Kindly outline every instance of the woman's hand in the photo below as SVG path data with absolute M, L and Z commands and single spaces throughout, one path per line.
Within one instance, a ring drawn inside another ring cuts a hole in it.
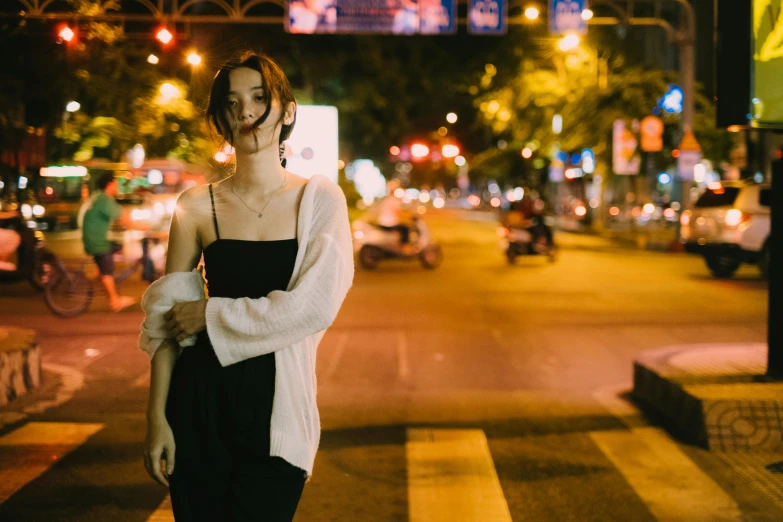
M 144 465 L 149 475 L 159 483 L 169 488 L 168 477 L 174 472 L 175 458 L 175 444 L 173 432 L 165 418 L 158 418 L 160 419 L 148 420 L 146 439 L 144 445 Z
M 165 327 L 170 337 L 180 342 L 191 335 L 196 334 L 202 331 L 206 328 L 206 311 L 207 299 L 202 300 L 177 303 L 163 316 L 166 321 Z

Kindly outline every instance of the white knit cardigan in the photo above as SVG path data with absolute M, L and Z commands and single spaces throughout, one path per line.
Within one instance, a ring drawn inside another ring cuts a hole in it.
M 353 281 L 354 265 L 351 234 L 345 197 L 341 189 L 324 176 L 314 176 L 308 181 L 301 200 L 297 227 L 298 251 L 292 276 L 287 291 L 274 291 L 262 299 L 209 297 L 206 308 L 206 330 L 221 366 L 226 366 L 261 355 L 274 353 L 276 366 L 275 389 L 271 422 L 271 455 L 280 457 L 311 474 L 320 438 L 320 419 L 316 402 L 316 351 L 326 329 L 332 324 Z M 140 339 L 140 348 L 152 356 L 157 345 L 143 335 Z

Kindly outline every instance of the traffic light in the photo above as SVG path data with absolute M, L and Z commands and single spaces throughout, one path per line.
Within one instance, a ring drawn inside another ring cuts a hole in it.
M 157 28 L 155 32 L 155 38 L 165 46 L 170 44 L 172 42 L 174 35 L 164 26 L 160 26 L 162 27 Z
M 57 29 L 57 35 L 59 40 L 58 44 L 63 42 L 68 43 L 72 42 L 75 38 L 76 34 L 74 30 L 67 24 L 61 24 Z

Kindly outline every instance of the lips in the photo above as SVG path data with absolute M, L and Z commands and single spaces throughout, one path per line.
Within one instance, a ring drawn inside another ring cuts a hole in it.
M 241 127 L 239 130 L 240 134 L 250 134 L 254 131 L 254 127 L 252 125 L 248 125 L 248 126 Z

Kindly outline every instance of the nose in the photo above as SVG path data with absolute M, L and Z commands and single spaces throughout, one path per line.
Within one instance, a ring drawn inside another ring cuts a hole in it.
M 239 120 L 243 122 L 254 121 L 252 110 L 250 108 L 247 104 L 242 104 L 239 115 Z

